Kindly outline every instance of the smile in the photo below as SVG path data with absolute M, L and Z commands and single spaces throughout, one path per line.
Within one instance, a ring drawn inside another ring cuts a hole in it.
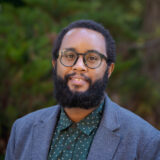
M 69 78 L 69 82 L 70 81 L 72 85 L 76 85 L 81 86 L 79 85 L 84 85 L 88 82 L 82 77 L 77 76 L 73 76 Z
M 77 78 L 72 78 L 77 81 L 81 81 L 83 79 Z

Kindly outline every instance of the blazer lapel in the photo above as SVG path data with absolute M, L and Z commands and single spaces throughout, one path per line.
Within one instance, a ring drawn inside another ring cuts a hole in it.
M 41 120 L 35 124 L 33 133 L 32 144 L 32 160 L 47 160 L 47 158 L 51 141 L 54 129 L 55 128 L 60 107 L 55 106 L 54 105 L 55 109 L 51 114 L 52 115 L 48 117 L 44 117 L 47 118 L 45 120 Z
M 106 95 L 105 102 L 105 106 L 103 116 L 99 127 L 93 140 L 88 156 L 87 160 L 112 160 L 115 153 L 120 142 L 120 137 L 117 132 L 119 130 L 120 126 L 118 122 L 118 116 L 116 112 L 116 108 L 114 108 L 114 104 Z
M 97 134 L 96 134 L 91 146 L 89 154 L 87 160 L 112 160 L 114 154 L 117 148 L 120 141 L 120 137 L 114 134 L 105 128 L 101 127 L 102 128 L 98 129 Z

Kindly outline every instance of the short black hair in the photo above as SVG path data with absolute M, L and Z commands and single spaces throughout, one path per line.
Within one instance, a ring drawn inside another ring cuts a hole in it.
M 100 24 L 92 20 L 77 20 L 79 21 L 74 21 L 74 22 L 70 24 L 61 31 L 55 41 L 52 53 L 53 59 L 54 60 L 56 60 L 58 58 L 59 50 L 60 47 L 64 36 L 65 36 L 66 33 L 72 29 L 77 28 L 85 28 L 89 29 L 94 30 L 100 33 L 104 36 L 106 45 L 106 51 L 108 58 L 108 64 L 110 65 L 111 63 L 115 63 L 116 54 L 115 47 L 116 49 L 115 44 L 115 42 L 108 30 L 106 29 Z

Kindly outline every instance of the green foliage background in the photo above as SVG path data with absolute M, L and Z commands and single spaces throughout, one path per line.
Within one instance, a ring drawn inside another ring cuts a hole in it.
M 160 89 L 159 80 L 156 79 L 146 71 L 144 63 L 145 63 L 145 50 L 143 47 L 146 41 L 151 37 L 142 31 L 145 11 L 146 1 L 144 0 L 134 0 L 130 1 L 124 0 L 66 0 L 25 0 L 21 1 L 13 0 L 7 0 L 5 1 L 1 1 L 0 8 L 0 85 L 0 154 L 0 159 L 4 158 L 5 149 L 12 123 L 18 118 L 26 114 L 35 110 L 56 104 L 56 102 L 53 98 L 53 91 L 54 87 L 52 81 L 52 76 L 51 53 L 53 45 L 53 42 L 58 32 L 72 21 L 80 19 L 92 19 L 102 24 L 107 28 L 108 28 L 115 39 L 117 44 L 117 60 L 114 72 L 110 80 L 107 90 L 108 93 L 113 100 L 138 114 L 154 125 L 155 127 L 159 128 L 160 116 L 159 102 L 160 98 Z M 151 63 L 159 65 L 159 58 L 152 58 Z M 159 54 L 158 49 L 153 56 Z M 160 31 L 155 34 L 160 36 Z M 152 72 L 152 65 L 149 70 Z

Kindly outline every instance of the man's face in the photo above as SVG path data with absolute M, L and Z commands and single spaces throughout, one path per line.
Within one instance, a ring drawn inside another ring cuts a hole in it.
M 101 65 L 97 68 L 93 69 L 89 68 L 84 64 L 82 55 L 81 57 L 80 55 L 75 65 L 71 67 L 67 67 L 61 64 L 60 59 L 60 55 L 57 60 L 57 75 L 63 79 L 68 75 L 73 75 L 74 76 L 70 76 L 67 82 L 67 84 L 69 88 L 72 92 L 84 92 L 88 90 L 91 84 L 92 84 L 98 80 L 102 79 L 106 70 L 107 66 L 106 60 L 102 59 Z M 101 53 L 105 56 L 107 57 L 106 50 L 105 40 L 102 34 L 93 30 L 88 29 L 84 28 L 75 28 L 66 33 L 62 41 L 61 48 L 60 46 L 60 51 L 72 48 L 73 49 L 77 52 L 79 53 L 83 53 L 83 54 L 89 50 L 93 50 L 97 51 Z

